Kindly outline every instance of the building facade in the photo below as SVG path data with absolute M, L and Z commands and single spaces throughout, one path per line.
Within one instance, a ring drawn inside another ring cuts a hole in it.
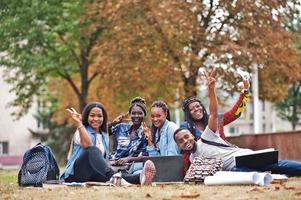
M 29 130 L 29 129 L 36 130 L 37 128 L 37 123 L 33 115 L 35 110 L 33 107 L 25 116 L 18 120 L 14 120 L 14 117 L 11 116 L 11 113 L 16 110 L 16 108 L 12 108 L 7 105 L 15 98 L 14 93 L 10 93 L 10 88 L 8 84 L 3 80 L 3 70 L 4 69 L 0 68 L 0 89 L 1 93 L 0 98 L 0 128 L 0 168 L 3 168 L 11 166 L 19 166 L 22 161 L 22 158 L 25 151 L 35 145 L 37 141 L 33 139 Z
M 292 127 L 290 123 L 288 121 L 280 119 L 277 115 L 277 113 L 273 107 L 273 105 L 271 102 L 263 101 L 259 101 L 260 114 L 259 117 L 259 129 L 258 133 L 270 133 L 275 132 L 292 131 Z M 250 134 L 254 133 L 254 106 L 252 100 L 248 102 L 245 112 L 243 112 L 242 116 L 233 122 L 226 126 L 225 127 L 225 132 L 226 136 L 234 136 L 246 134 Z M 301 125 L 297 126 L 297 130 L 301 129 Z

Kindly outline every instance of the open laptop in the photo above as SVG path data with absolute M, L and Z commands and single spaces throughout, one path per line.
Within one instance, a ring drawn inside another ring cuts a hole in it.
M 169 182 L 183 182 L 184 176 L 183 156 L 181 155 L 175 155 L 173 156 L 163 156 L 149 157 L 145 157 L 143 160 L 143 165 L 147 160 L 151 160 L 154 164 L 156 168 L 156 174 L 153 180 L 153 182 L 159 183 L 162 182 L 166 183 Z
M 243 167 L 256 168 L 260 168 L 268 165 L 277 163 L 278 161 L 278 151 L 273 149 L 266 149 L 262 150 L 258 150 L 245 155 L 235 156 L 236 167 Z

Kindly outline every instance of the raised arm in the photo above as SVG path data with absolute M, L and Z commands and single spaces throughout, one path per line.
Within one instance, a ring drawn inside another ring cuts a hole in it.
M 218 117 L 218 104 L 216 94 L 215 85 L 216 81 L 215 78 L 216 74 L 216 70 L 215 68 L 209 76 L 206 72 L 204 73 L 206 77 L 207 81 L 208 88 L 209 106 L 209 111 L 210 113 L 208 121 L 208 128 L 214 132 L 216 132 L 218 129 L 217 121 Z
M 66 110 L 71 114 L 71 116 L 75 122 L 77 127 L 77 129 L 79 132 L 80 140 L 80 144 L 83 148 L 87 148 L 93 145 L 91 139 L 88 134 L 85 127 L 82 123 L 81 115 L 78 113 L 77 112 L 74 108 L 71 108 Z
M 248 100 L 250 95 L 249 92 L 250 85 L 249 80 L 243 79 L 244 88 L 238 100 L 232 108 L 228 111 L 224 113 L 223 112 L 222 120 L 223 124 L 222 125 L 224 126 L 230 123 L 240 117 L 242 112 L 245 110 L 246 106 Z

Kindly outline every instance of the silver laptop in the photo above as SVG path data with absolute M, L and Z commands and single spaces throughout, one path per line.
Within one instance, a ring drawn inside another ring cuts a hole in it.
M 147 160 L 151 160 L 155 165 L 156 169 L 156 174 L 153 180 L 153 182 L 158 182 L 156 183 L 165 182 L 163 183 L 171 182 L 169 183 L 176 182 L 183 182 L 184 176 L 183 156 L 181 155 L 176 155 L 172 156 L 163 156 L 149 157 L 145 157 L 143 160 L 143 165 Z

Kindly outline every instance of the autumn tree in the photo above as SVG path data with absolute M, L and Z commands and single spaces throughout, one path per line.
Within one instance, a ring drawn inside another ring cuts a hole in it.
M 229 92 L 234 91 L 236 83 L 235 74 L 237 67 L 252 72 L 252 66 L 256 65 L 260 67 L 260 87 L 261 97 L 270 100 L 276 100 L 282 98 L 286 92 L 289 84 L 297 79 L 299 72 L 297 65 L 298 57 L 296 51 L 292 48 L 293 34 L 286 31 L 283 25 L 288 16 L 294 16 L 296 1 L 253 1 L 249 0 L 241 1 L 234 1 L 166 0 L 162 1 L 154 0 L 144 1 L 140 0 L 104 1 L 99 0 L 74 2 L 42 1 L 35 0 L 30 3 L 21 3 L 17 1 L 5 1 L 1 8 L 1 24 L 0 37 L 4 41 L 1 45 L 0 51 L 5 51 L 7 55 L 1 63 L 22 77 L 13 75 L 9 79 L 18 95 L 15 103 L 23 105 L 23 108 L 31 102 L 33 94 L 41 92 L 40 84 L 58 82 L 56 87 L 51 91 L 59 91 L 61 100 L 67 106 L 75 98 L 79 100 L 81 109 L 88 99 L 96 99 L 112 107 L 113 113 L 126 110 L 130 99 L 137 95 L 143 96 L 150 102 L 157 98 L 165 99 L 169 102 L 173 102 L 175 97 L 175 90 L 179 88 L 182 97 L 196 94 L 202 68 L 207 69 L 214 65 L 220 70 L 219 82 L 222 89 Z
M 19 117 L 28 110 L 32 103 L 35 96 L 43 95 L 51 78 L 53 78 L 61 83 L 63 79 L 70 87 L 79 103 L 79 108 L 82 109 L 87 102 L 89 87 L 94 79 L 99 75 L 99 72 L 90 70 L 90 63 L 94 60 L 91 56 L 91 50 L 106 29 L 106 20 L 97 18 L 98 13 L 93 11 L 93 7 L 89 7 L 86 0 L 75 1 L 60 1 L 36 0 L 32 1 L 2 0 L 0 10 L 0 27 L 1 25 L 0 36 L 1 40 L 0 49 L 2 53 L 0 65 L 5 67 L 7 73 L 5 79 L 13 86 L 12 91 L 16 93 L 16 98 L 12 105 L 22 108 L 16 113 Z
M 179 86 L 179 73 L 173 69 L 173 61 L 163 47 L 160 34 L 155 30 L 148 17 L 148 11 L 144 4 L 148 1 L 132 1 L 126 0 L 113 3 L 111 9 L 107 10 L 103 13 L 110 22 L 110 28 L 104 35 L 102 40 L 99 40 L 92 53 L 95 57 L 93 68 L 97 70 L 101 69 L 103 73 L 103 83 L 96 86 L 98 91 L 93 94 L 101 94 L 101 91 L 107 91 L 106 94 L 111 97 L 110 101 L 107 105 L 115 104 L 118 109 L 117 112 L 110 112 L 114 115 L 128 110 L 130 99 L 136 96 L 141 96 L 146 99 L 148 105 L 154 100 L 159 98 L 165 100 L 170 103 L 173 103 L 175 98 L 175 91 Z M 107 100 L 102 98 L 103 103 Z
M 21 112 L 15 113 L 20 116 L 27 111 L 31 104 L 34 96 L 53 95 L 61 100 L 58 109 L 63 110 L 66 106 L 77 105 L 82 109 L 88 100 L 98 100 L 109 106 L 109 110 L 113 116 L 122 110 L 127 110 L 130 99 L 135 96 L 143 96 L 150 102 L 156 97 L 173 100 L 174 96 L 174 90 L 171 86 L 178 81 L 174 71 L 169 68 L 171 61 L 166 58 L 166 53 L 162 50 L 155 30 L 151 31 L 143 10 L 133 7 L 133 2 L 127 4 L 111 1 L 88 1 L 82 0 L 78 2 L 42 1 L 38 0 L 26 3 L 17 1 L 5 1 L 1 6 L 1 24 L 0 37 L 4 41 L 0 46 L 0 51 L 5 52 L 0 64 L 7 69 L 6 80 L 13 85 L 13 91 L 18 95 L 12 105 L 21 107 Z M 59 113 L 62 122 L 66 116 Z
M 95 85 L 97 92 L 92 93 L 111 97 L 108 105 L 116 104 L 123 112 L 127 108 L 129 100 L 136 95 L 144 96 L 149 102 L 157 98 L 165 99 L 170 103 L 175 102 L 175 89 L 180 88 L 182 98 L 186 96 L 196 95 L 202 68 L 208 69 L 212 66 L 217 66 L 220 72 L 219 81 L 222 91 L 232 92 L 236 90 L 237 76 L 236 72 L 238 68 L 252 72 L 252 66 L 257 65 L 260 69 L 260 92 L 261 98 L 274 101 L 282 98 L 286 95 L 289 84 L 296 80 L 300 71 L 298 67 L 298 55 L 292 44 L 295 36 L 283 28 L 288 16 L 294 16 L 296 1 L 284 1 L 280 2 L 264 1 L 257 2 L 249 1 L 174 1 L 170 0 L 160 1 L 156 0 L 144 1 L 123 0 L 118 2 L 106 1 L 110 6 L 102 13 L 110 23 L 108 30 L 93 48 L 92 53 L 95 59 L 92 65 L 95 70 L 103 71 L 102 83 Z M 108 91 L 105 95 L 100 91 Z M 102 102 L 107 100 L 102 97 Z
M 295 130 L 298 123 L 300 119 L 301 111 L 301 76 L 300 74 L 299 79 L 299 80 L 291 84 L 289 89 L 288 94 L 285 98 L 280 101 L 276 102 L 274 106 L 278 112 L 277 114 L 281 119 L 286 120 L 290 122 L 292 126 L 292 129 Z M 298 34 L 300 33 L 301 18 L 299 16 L 298 18 L 294 18 L 289 21 L 286 26 L 289 31 L 293 33 Z M 299 35 L 299 40 L 295 45 L 295 46 L 298 51 L 300 55 L 301 52 L 301 39 Z M 299 63 L 299 67 L 301 66 Z
M 218 67 L 220 72 L 221 83 L 221 88 L 230 92 L 234 89 L 235 73 L 238 68 L 251 72 L 252 66 L 256 65 L 260 67 L 260 98 L 276 101 L 286 95 L 289 84 L 295 81 L 299 75 L 300 71 L 298 64 L 298 56 L 296 51 L 292 46 L 294 39 L 293 34 L 284 29 L 284 24 L 289 17 L 296 15 L 297 11 L 296 6 L 299 1 L 271 1 L 267 0 L 257 1 L 248 0 L 240 1 L 229 1 L 225 0 L 213 1 L 200 1 L 202 0 L 177 1 L 169 0 L 163 1 L 154 0 L 145 2 L 140 1 L 146 9 L 149 20 L 161 37 L 161 41 L 165 50 L 168 54 L 170 59 L 175 63 L 176 70 L 181 72 L 181 77 L 183 82 L 184 94 L 186 96 L 196 95 L 200 71 L 203 67 L 208 69 L 212 66 Z

